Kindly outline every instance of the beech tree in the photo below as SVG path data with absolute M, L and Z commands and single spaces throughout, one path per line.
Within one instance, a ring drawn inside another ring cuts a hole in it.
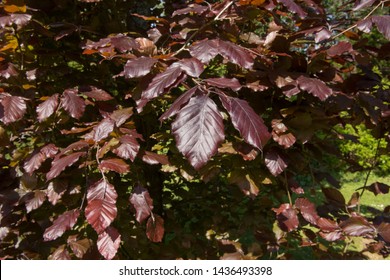
M 0 9 L 0 141 L 1 145 L 0 222 L 1 258 L 32 259 L 226 259 L 297 258 L 334 259 L 387 257 L 390 247 L 389 205 L 382 211 L 361 210 L 360 198 L 367 192 L 388 196 L 389 186 L 380 182 L 362 185 L 352 197 L 345 198 L 338 189 L 340 184 L 330 171 L 335 160 L 351 171 L 362 171 L 355 159 L 343 155 L 337 143 L 354 138 L 339 129 L 349 125 L 365 125 L 376 139 L 387 142 L 387 148 L 376 147 L 374 159 L 389 152 L 389 58 L 390 19 L 387 0 L 328 1 L 308 0 L 138 1 L 106 0 L 3 0 Z M 349 248 L 357 236 L 363 245 L 357 251 Z M 364 171 L 370 175 L 375 165 Z

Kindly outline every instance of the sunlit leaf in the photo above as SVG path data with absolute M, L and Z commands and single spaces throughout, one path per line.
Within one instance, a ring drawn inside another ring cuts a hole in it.
M 126 78 L 135 78 L 144 76 L 148 74 L 153 66 L 157 61 L 158 60 L 149 57 L 145 57 L 143 56 L 138 58 L 132 59 L 127 61 L 124 67 L 124 70 L 117 76 L 123 76 Z
M 128 135 L 121 136 L 119 140 L 121 144 L 115 149 L 114 148 L 113 152 L 120 157 L 125 159 L 129 159 L 132 161 L 134 161 L 138 153 L 140 146 L 140 145 L 137 140 L 137 138 L 141 138 L 136 134 L 128 134 Z
M 172 125 L 172 131 L 175 137 L 177 146 L 179 150 L 190 162 L 195 169 L 199 169 L 206 164 L 213 155 L 217 152 L 218 146 L 224 139 L 224 129 L 222 116 L 213 100 L 205 95 L 201 95 L 192 97 L 186 106 L 181 109 Z
M 253 66 L 254 60 L 245 49 L 233 43 L 228 41 L 224 41 L 220 40 L 218 45 L 218 49 L 221 55 L 225 57 L 230 61 L 233 63 L 237 64 L 244 68 L 250 69 Z
M 59 103 L 59 94 L 55 94 L 51 96 L 46 100 L 37 106 L 36 111 L 38 115 L 38 118 L 39 122 L 42 122 L 53 114 L 57 108 Z
M 46 177 L 47 181 L 48 181 L 56 177 L 67 167 L 72 165 L 79 160 L 79 158 L 85 155 L 85 152 L 78 152 L 62 157 L 56 157 L 52 162 L 50 171 L 46 174 Z
M 195 4 L 190 4 L 185 8 L 176 10 L 172 13 L 172 17 L 179 15 L 192 14 L 201 14 L 208 10 L 209 9 L 208 6 L 201 5 Z
M 169 161 L 167 156 L 165 155 L 153 153 L 154 152 L 145 151 L 145 153 L 142 157 L 142 160 L 147 163 L 152 165 L 157 164 L 161 164 L 165 165 L 169 164 Z
M 198 42 L 191 46 L 189 50 L 191 55 L 199 60 L 203 63 L 207 64 L 219 53 L 218 46 L 218 41 L 214 40 L 209 40 L 207 39 L 202 41 Z
M 61 105 L 70 115 L 72 117 L 76 119 L 79 119 L 84 113 L 86 105 L 84 100 L 77 94 L 77 90 L 72 89 L 68 89 L 63 92 L 61 100 Z
M 390 243 L 390 223 L 383 222 L 377 227 L 377 231 L 380 236 L 388 243 Z
M 66 247 L 66 245 L 62 245 L 56 249 L 48 258 L 50 260 L 70 260 L 71 258 L 68 251 Z
M 202 73 L 204 70 L 204 65 L 198 59 L 194 58 L 189 58 L 191 59 L 182 59 L 181 61 L 174 63 L 174 65 L 178 65 L 187 75 L 194 77 L 199 77 Z
M 364 217 L 360 216 L 354 216 L 340 223 L 340 226 L 345 233 L 352 236 L 363 236 L 370 233 L 373 233 L 375 230 L 374 226 L 369 223 Z
M 298 198 L 295 202 L 295 206 L 301 213 L 304 219 L 310 223 L 314 225 L 318 224 L 317 223 L 317 220 L 320 218 L 317 213 L 316 208 L 316 207 L 312 202 L 305 198 Z
M 28 213 L 32 211 L 33 210 L 37 209 L 43 204 L 46 199 L 46 192 L 40 190 L 36 190 L 31 193 L 28 194 L 29 198 L 27 200 L 25 204 L 27 212 Z
M 207 78 L 209 79 L 205 79 L 205 80 L 209 85 L 214 86 L 221 88 L 229 88 L 233 90 L 233 91 L 237 91 L 241 89 L 242 86 L 236 78 L 229 79 L 227 78 Z
M 43 236 L 45 241 L 49 241 L 54 240 L 63 235 L 64 232 L 73 228 L 80 214 L 80 213 L 79 209 L 75 209 L 66 212 L 60 215 L 53 223 L 50 227 L 46 228 L 46 229 Z
M 356 0 L 356 1 L 352 10 L 356 11 L 361 9 L 372 5 L 376 0 Z
M 117 158 L 112 158 L 110 159 L 106 159 L 100 162 L 99 167 L 100 170 L 105 171 L 114 171 L 121 174 L 129 172 L 130 168 L 128 164 L 121 159 Z
M 127 108 L 126 108 L 115 110 L 110 116 L 110 118 L 115 121 L 116 126 L 119 127 L 123 124 L 132 116 L 133 112 L 133 108 L 131 107 Z
M 79 89 L 79 90 L 82 94 L 87 96 L 88 97 L 98 101 L 108 101 L 113 99 L 113 97 L 107 92 L 101 89 L 97 88 L 93 86 L 88 86 L 90 87 L 80 88 Z
M 289 232 L 294 230 L 298 227 L 299 223 L 299 222 L 296 210 L 292 208 L 291 204 L 286 203 L 281 205 L 280 206 L 280 207 L 276 209 L 276 208 L 271 209 L 276 213 L 277 220 L 279 225 L 282 230 L 287 231 Z
M 140 223 L 141 223 L 145 220 L 151 215 L 153 208 L 153 201 L 149 194 L 148 190 L 138 185 L 134 188 L 133 192 L 130 197 L 130 203 L 132 204 L 136 211 L 136 220 Z
M 93 140 L 96 142 L 98 142 L 108 137 L 108 136 L 114 129 L 115 125 L 115 121 L 109 118 L 105 118 L 96 126 L 94 127 L 93 132 Z
M 87 238 L 82 239 L 78 240 L 77 235 L 71 235 L 73 236 L 69 236 L 67 240 L 67 243 L 71 249 L 75 256 L 81 259 L 87 252 L 90 249 L 92 244 L 91 241 Z
M 98 235 L 97 244 L 97 248 L 100 253 L 104 258 L 109 260 L 114 258 L 117 253 L 119 247 L 121 242 L 121 236 L 117 230 L 113 227 L 110 227 Z
M 0 116 L 0 120 L 5 124 L 7 124 L 15 122 L 23 118 L 23 117 L 26 112 L 27 108 L 26 103 L 26 99 L 22 97 L 18 96 L 5 95 L 3 94 L 1 95 L 0 96 L 1 99 L 0 104 Z
M 288 166 L 287 162 L 284 158 L 281 153 L 274 149 L 271 150 L 266 152 L 265 155 L 265 163 L 268 169 L 271 173 L 272 175 L 277 176 L 281 174 L 287 167 Z
M 304 76 L 300 76 L 297 80 L 300 88 L 317 97 L 322 101 L 326 100 L 329 96 L 331 96 L 333 92 L 332 89 L 327 86 L 324 82 L 318 79 L 314 78 L 309 78 Z

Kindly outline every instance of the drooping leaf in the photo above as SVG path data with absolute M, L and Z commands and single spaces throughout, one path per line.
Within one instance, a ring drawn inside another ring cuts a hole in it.
M 128 79 L 132 78 L 136 78 L 144 76 L 150 73 L 151 69 L 153 66 L 157 61 L 156 59 L 149 57 L 145 57 L 144 56 L 133 59 L 127 61 L 124 67 L 124 70 L 117 76 L 123 76 Z
M 33 210 L 37 209 L 43 204 L 46 199 L 46 192 L 40 190 L 36 190 L 31 193 L 28 194 L 29 198 L 28 197 L 25 203 L 25 204 L 27 212 L 28 213 L 32 211 Z
M 108 260 L 110 260 L 114 258 L 117 252 L 121 242 L 121 236 L 117 230 L 113 227 L 108 227 L 107 229 L 98 235 L 97 244 L 98 250 L 103 257 Z
M 295 202 L 295 206 L 301 213 L 304 219 L 310 223 L 314 225 L 318 224 L 317 223 L 317 220 L 320 218 L 317 213 L 316 208 L 316 207 L 312 202 L 305 198 L 298 198 Z
M 133 108 L 131 107 L 127 108 L 126 108 L 115 110 L 110 116 L 110 118 L 115 121 L 116 126 L 119 127 L 123 124 L 132 116 L 133 112 Z
M 244 68 L 249 69 L 251 69 L 253 65 L 254 61 L 254 60 L 245 49 L 233 43 L 228 41 L 224 41 L 220 40 L 218 45 L 219 53 L 233 63 L 237 64 Z
M 0 99 L 1 97 L 0 106 L 0 119 L 6 125 L 22 119 L 25 113 L 27 108 L 26 103 L 26 99 L 22 97 L 18 96 L 12 96 L 7 94 L 1 93 L 0 94 Z
M 88 86 L 90 87 L 83 88 L 79 88 L 79 91 L 84 95 L 97 101 L 108 101 L 113 99 L 113 97 L 107 92 L 101 89 L 97 88 L 93 86 Z
M 174 65 L 178 65 L 187 75 L 194 77 L 199 77 L 202 73 L 204 70 L 204 65 L 198 59 L 194 58 L 191 58 L 187 59 L 183 59 L 178 62 L 174 63 Z
M 233 91 L 237 91 L 241 89 L 242 86 L 236 78 L 229 79 L 227 78 L 209 78 L 204 80 L 209 84 L 209 85 L 214 86 L 221 88 L 229 88 L 233 90 Z
M 274 149 L 270 150 L 265 153 L 265 163 L 268 169 L 271 173 L 272 175 L 277 176 L 281 174 L 287 167 L 288 166 L 287 162 L 284 158 L 281 153 Z
M 87 153 L 83 152 L 77 152 L 63 157 L 59 157 L 57 156 L 52 162 L 50 171 L 46 174 L 46 177 L 47 181 L 48 181 L 56 177 L 67 167 L 72 165 L 79 160 L 80 157 L 85 155 Z
M 359 192 L 354 192 L 351 196 L 351 197 L 348 203 L 348 208 L 352 208 L 358 206 L 360 201 L 360 196 Z
M 377 230 L 378 234 L 388 243 L 390 243 L 390 223 L 383 222 L 378 226 Z
M 63 92 L 61 100 L 61 106 L 69 113 L 72 118 L 78 119 L 82 116 L 85 110 L 86 105 L 84 100 L 77 94 L 77 90 L 73 89 L 68 89 Z
M 71 235 L 73 236 L 69 236 L 67 240 L 67 243 L 76 257 L 80 259 L 83 258 L 83 257 L 91 247 L 92 244 L 90 240 L 87 238 L 82 239 L 78 240 L 77 235 Z
M 169 161 L 167 156 L 165 155 L 155 153 L 147 151 L 144 152 L 146 153 L 142 156 L 142 160 L 147 163 L 153 165 L 157 164 L 161 164 L 165 165 L 169 164 Z
M 46 229 L 43 236 L 45 241 L 49 241 L 54 240 L 63 235 L 64 232 L 73 228 L 80 214 L 80 213 L 79 209 L 73 209 L 62 214 L 56 219 L 50 227 L 46 228 Z
M 375 196 L 379 194 L 385 194 L 389 193 L 390 186 L 386 184 L 380 182 L 376 182 L 366 187 L 367 189 L 375 194 Z
M 70 260 L 71 258 L 65 244 L 57 248 L 48 258 L 50 260 Z
M 95 230 L 99 234 L 103 232 L 112 222 L 116 218 L 117 214 L 117 209 L 116 204 L 117 194 L 115 190 L 114 186 L 109 183 L 104 179 L 97 182 L 88 189 L 87 196 L 88 204 L 85 210 L 85 216 L 88 222 Z
M 152 215 L 148 220 L 146 226 L 146 234 L 149 240 L 153 242 L 161 242 L 164 236 L 164 221 L 162 217 L 156 214 L 152 214 Z
M 114 153 L 120 157 L 125 159 L 129 159 L 132 161 L 134 161 L 138 153 L 140 146 L 140 145 L 136 139 L 140 137 L 136 134 L 129 134 L 122 136 L 119 140 L 121 144 L 120 145 L 120 146 L 113 150 Z
M 134 188 L 133 192 L 130 197 L 130 203 L 132 204 L 136 211 L 136 220 L 140 223 L 141 223 L 145 220 L 151 215 L 153 208 L 153 201 L 149 194 L 148 190 L 138 185 Z
M 282 230 L 287 231 L 289 232 L 294 230 L 298 227 L 299 223 L 298 217 L 296 211 L 290 204 L 286 203 L 281 205 L 280 206 L 280 207 L 276 209 L 276 208 L 271 209 L 276 213 L 276 215 L 279 226 Z
M 138 106 L 136 110 L 141 111 L 148 101 L 157 97 L 162 94 L 165 90 L 174 84 L 179 78 L 182 75 L 183 71 L 178 65 L 174 64 L 168 67 L 166 71 L 156 75 L 152 80 L 146 90 L 142 92 L 141 99 L 136 101 Z
M 355 11 L 359 10 L 366 7 L 370 6 L 377 0 L 356 0 L 356 1 L 352 10 Z
M 256 113 L 248 103 L 248 102 L 242 99 L 228 97 L 224 95 L 219 95 L 220 99 L 224 107 L 228 112 L 231 118 L 233 125 L 240 133 L 240 134 L 247 143 L 261 150 L 262 150 L 264 146 L 271 136 L 261 117 Z
M 51 96 L 46 100 L 37 106 L 36 113 L 37 111 L 39 123 L 40 122 L 42 122 L 53 114 L 57 108 L 59 103 L 59 94 L 55 94 Z
M 218 46 L 218 41 L 205 39 L 205 40 L 198 42 L 191 46 L 189 50 L 191 55 L 199 60 L 203 63 L 207 64 L 219 53 Z
M 300 76 L 297 80 L 300 88 L 317 97 L 322 101 L 326 100 L 329 96 L 331 96 L 333 92 L 331 88 L 330 88 L 322 81 L 318 79 L 314 78 L 309 78 L 304 76 Z
M 369 223 L 364 217 L 360 216 L 354 216 L 340 223 L 340 226 L 345 233 L 352 236 L 363 236 L 369 233 L 371 233 L 375 231 L 375 230 L 374 226 Z
M 159 118 L 160 122 L 161 122 L 177 114 L 180 110 L 190 99 L 197 91 L 198 90 L 198 86 L 195 86 L 178 97 L 175 101 L 165 113 Z
M 289 11 L 296 13 L 301 18 L 305 18 L 307 14 L 299 5 L 294 2 L 296 1 L 290 0 L 276 0 L 280 3 L 287 7 Z
M 106 159 L 100 162 L 99 167 L 100 170 L 104 172 L 105 171 L 114 171 L 121 174 L 129 172 L 130 168 L 128 164 L 121 159 L 117 158 L 113 158 L 109 159 Z
M 94 127 L 93 132 L 93 140 L 96 142 L 98 142 L 108 137 L 108 136 L 114 129 L 115 125 L 115 121 L 109 118 L 105 118 L 96 126 Z
M 195 169 L 199 169 L 206 164 L 213 155 L 217 152 L 218 146 L 224 139 L 224 132 L 223 119 L 214 101 L 205 95 L 192 97 L 186 106 L 181 109 L 172 125 L 172 131 L 175 137 L 177 146 L 179 150 L 190 162 Z

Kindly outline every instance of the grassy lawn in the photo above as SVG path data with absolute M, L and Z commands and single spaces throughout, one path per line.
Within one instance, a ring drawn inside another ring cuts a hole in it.
M 342 187 L 340 190 L 344 196 L 346 201 L 348 202 L 354 192 L 358 189 L 363 186 L 365 181 L 366 173 L 345 173 L 340 182 Z M 361 196 L 361 201 L 362 205 L 371 207 L 375 208 L 379 210 L 383 210 L 386 206 L 390 205 L 390 193 L 386 194 L 381 194 L 376 196 L 371 192 L 365 191 L 362 197 Z M 371 174 L 368 180 L 367 186 L 375 182 L 379 182 L 384 183 L 390 185 L 390 174 L 387 176 L 378 176 L 372 173 Z M 358 191 L 360 194 L 361 190 Z

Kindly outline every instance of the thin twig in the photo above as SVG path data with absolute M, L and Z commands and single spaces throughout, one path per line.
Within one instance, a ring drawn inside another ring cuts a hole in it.
M 287 175 L 286 171 L 284 171 L 285 179 L 285 184 L 287 195 L 289 200 L 289 204 L 292 206 L 293 205 L 291 196 L 290 192 L 288 188 L 288 184 Z

